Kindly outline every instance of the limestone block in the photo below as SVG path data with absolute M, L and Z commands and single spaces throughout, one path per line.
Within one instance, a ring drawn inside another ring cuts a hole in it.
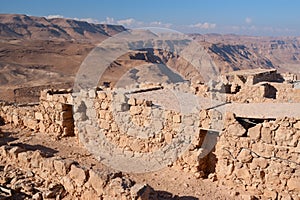
M 227 129 L 227 130 L 230 135 L 237 136 L 243 136 L 246 132 L 245 128 L 240 124 L 237 122 L 234 123 L 229 125 Z
M 35 119 L 38 120 L 43 120 L 44 118 L 43 119 L 43 114 L 40 112 L 35 112 Z
M 110 124 L 106 121 L 101 121 L 100 125 L 100 129 L 101 128 L 105 130 L 109 130 L 110 126 Z
M 64 187 L 68 193 L 73 194 L 75 191 L 75 187 L 73 182 L 71 178 L 67 175 L 68 176 L 64 176 L 61 180 L 60 183 L 61 181 L 61 183 Z
M 146 184 L 135 184 L 134 186 L 130 188 L 131 198 L 134 199 L 139 200 L 143 200 L 150 199 L 157 200 L 157 197 L 153 196 L 155 195 L 150 195 L 155 192 L 154 191 L 151 187 Z
M 293 125 L 294 127 L 295 128 L 299 130 L 300 130 L 300 121 L 298 121 Z
M 96 96 L 96 94 L 95 90 L 92 89 L 88 91 L 88 95 L 90 99 L 91 97 L 93 100 Z
M 253 127 L 248 129 L 248 135 L 251 139 L 255 140 L 259 140 L 260 138 L 261 132 L 260 134 L 262 126 L 261 124 L 257 124 L 257 125 Z
M 174 123 L 180 123 L 181 121 L 181 116 L 177 114 L 172 117 L 174 118 L 172 118 Z
M 251 162 L 253 157 L 252 156 L 250 151 L 245 149 L 242 149 L 242 150 L 239 154 L 237 158 L 238 158 L 238 160 L 244 163 L 248 163 Z
M 53 161 L 54 168 L 59 175 L 63 176 L 67 175 L 67 174 L 70 170 L 71 164 L 72 166 L 73 161 L 65 159 L 58 159 Z
M 105 92 L 101 91 L 97 91 L 97 95 L 100 100 L 102 100 L 106 99 L 107 96 Z
M 86 175 L 87 171 L 82 168 L 80 168 L 80 167 L 73 164 L 71 165 L 71 169 L 68 175 L 75 183 L 78 187 L 82 187 L 83 186 L 85 182 L 87 177 Z
M 132 106 L 136 106 L 136 99 L 134 97 L 130 97 L 129 101 L 128 99 L 128 104 Z
M 300 192 L 300 177 L 296 177 L 289 179 L 287 182 L 287 187 L 289 191 L 291 191 Z
M 31 160 L 30 161 L 31 167 L 35 168 L 39 168 L 43 160 L 44 159 L 45 159 L 40 151 L 37 150 L 33 152 L 31 156 Z
M 262 127 L 261 132 L 261 137 L 262 141 L 264 141 L 266 143 L 271 144 L 272 142 L 272 135 L 271 131 L 269 127 Z
M 16 146 L 12 148 L 8 151 L 9 157 L 14 159 L 18 158 L 18 155 L 23 152 L 25 151 L 25 150 L 17 146 Z
M 268 165 L 268 160 L 264 158 L 260 157 L 258 158 L 253 158 L 253 159 L 250 165 L 250 168 L 254 170 L 255 169 L 259 168 L 261 169 L 265 169 Z
M 130 114 L 133 115 L 137 115 L 141 113 L 142 109 L 140 106 L 131 106 L 130 109 Z
M 165 137 L 165 140 L 167 144 L 171 144 L 173 137 L 172 133 L 168 132 L 167 132 L 164 137 Z
M 101 109 L 106 110 L 109 108 L 109 103 L 107 101 L 103 101 L 101 104 Z
M 26 165 L 30 162 L 30 154 L 27 152 L 22 152 L 18 154 L 18 159 L 21 164 L 21 165 L 25 166 Z

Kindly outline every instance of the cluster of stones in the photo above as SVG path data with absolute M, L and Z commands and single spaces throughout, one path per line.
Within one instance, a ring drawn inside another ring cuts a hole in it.
M 173 111 L 164 111 L 153 107 L 152 102 L 144 99 L 137 99 L 133 97 L 129 98 L 121 94 L 108 94 L 104 92 L 98 92 L 95 103 L 95 107 L 97 110 L 97 114 L 99 126 L 109 140 L 115 144 L 120 148 L 124 148 L 127 150 L 138 152 L 149 152 L 154 151 L 164 145 L 164 143 L 171 144 L 172 138 L 176 137 L 177 131 L 180 130 L 181 120 L 181 115 Z M 114 101 L 113 103 L 111 99 L 105 97 L 113 95 Z
M 38 105 L 31 105 L 29 104 L 20 106 L 12 104 L 3 103 L 0 107 L 0 115 L 4 120 L 5 122 L 13 124 L 14 126 L 23 127 L 27 128 L 33 131 L 37 131 L 53 135 L 58 138 L 66 136 L 70 136 L 74 135 L 74 124 L 72 106 L 72 101 L 71 90 L 58 90 L 56 91 L 50 90 L 41 91 L 40 102 Z
M 1 166 L 3 169 L 0 173 L 1 176 L 0 197 L 6 198 L 27 199 L 39 200 L 46 199 L 101 199 L 105 200 L 116 199 L 132 199 L 139 200 L 150 199 L 150 196 L 155 197 L 156 193 L 150 186 L 143 184 L 137 184 L 121 173 L 119 172 L 99 171 L 90 169 L 79 165 L 75 162 L 71 160 L 58 157 L 46 157 L 39 150 L 33 151 L 23 149 L 17 146 L 11 146 L 5 145 L 0 147 Z
M 216 173 L 220 184 L 225 185 L 239 191 L 247 191 L 248 194 L 257 197 L 263 197 L 273 199 L 299 199 L 300 189 L 300 135 L 300 119 L 287 118 L 272 120 L 267 120 L 252 127 L 247 129 L 242 126 L 235 118 L 233 114 L 228 113 L 226 121 L 225 129 L 219 138 L 216 148 L 216 155 L 218 160 L 216 168 Z
M 217 88 L 219 92 L 226 93 L 226 102 L 240 102 L 244 103 L 265 102 L 271 102 L 275 103 L 282 102 L 294 102 L 292 103 L 300 102 L 300 89 L 295 87 L 295 78 L 291 78 L 282 74 L 277 73 L 275 69 L 267 70 L 258 69 L 253 71 L 245 70 L 243 75 L 243 71 L 239 71 L 235 74 L 234 72 L 223 76 L 214 84 L 218 87 L 211 87 L 215 89 Z

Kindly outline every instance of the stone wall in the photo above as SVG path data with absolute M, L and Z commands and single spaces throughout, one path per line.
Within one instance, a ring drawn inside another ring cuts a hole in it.
M 61 137 L 74 135 L 74 131 L 73 112 L 71 102 L 72 104 L 72 98 L 70 90 L 45 90 L 41 92 L 40 100 L 39 104 L 25 104 L 21 105 L 15 104 L 2 103 L 0 107 L 0 116 L 6 121 L 4 122 L 10 123 L 16 126 L 27 128 L 33 131 L 39 131 L 43 133 L 51 134 L 58 138 Z
M 251 127 L 243 126 L 236 120 L 234 115 L 229 113 L 226 120 L 226 128 L 219 138 L 217 144 L 215 153 L 217 157 L 216 173 L 219 183 L 226 186 L 234 189 L 240 192 L 245 191 L 252 196 L 274 199 L 299 199 L 300 189 L 300 134 L 300 119 L 296 119 L 288 118 L 272 120 L 266 120 Z
M 43 153 L 38 150 L 33 151 L 24 149 L 17 146 L 9 146 L 5 145 L 0 147 L 0 157 L 1 161 L 5 160 L 4 167 L 0 172 L 1 188 L 8 194 L 7 198 L 1 196 L 1 198 L 26 199 L 40 200 L 41 199 L 84 199 L 88 200 L 95 199 L 109 200 L 114 199 L 132 199 L 139 200 L 152 199 L 157 200 L 157 193 L 149 186 L 145 184 L 137 184 L 126 176 L 119 172 L 109 172 L 104 170 L 100 171 L 87 168 L 69 159 L 64 159 L 60 157 L 46 157 Z M 4 188 L 11 188 L 15 191 L 10 190 Z

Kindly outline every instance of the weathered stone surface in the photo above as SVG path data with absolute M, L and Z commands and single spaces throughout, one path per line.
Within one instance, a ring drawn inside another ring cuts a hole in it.
M 67 174 L 70 170 L 71 164 L 72 166 L 73 161 L 66 159 L 58 159 L 53 161 L 54 168 L 59 175 L 63 176 L 67 175 Z
M 263 125 L 259 124 L 253 127 L 248 129 L 248 134 L 251 139 L 256 140 L 260 139 L 261 130 L 262 126 Z
M 102 175 L 101 175 L 95 171 L 93 170 L 89 170 L 89 180 L 86 182 L 91 185 L 94 190 L 96 191 L 97 195 L 102 195 L 104 192 L 104 188 L 107 182 L 107 177 L 106 177 Z
M 264 140 L 264 142 L 269 144 L 272 143 L 272 138 L 271 131 L 269 127 L 262 127 L 261 132 L 261 138 L 263 142 Z
M 287 186 L 289 191 L 291 191 L 300 192 L 300 177 L 296 177 L 289 179 L 287 182 Z
M 173 118 L 173 122 L 176 123 L 180 123 L 181 121 L 181 116 L 179 115 L 174 115 Z
M 82 187 L 85 182 L 87 177 L 86 174 L 86 170 L 84 170 L 84 169 L 73 164 L 71 165 L 71 169 L 68 175 L 75 183 L 78 187 Z
M 132 106 L 135 106 L 136 104 L 136 99 L 132 97 L 128 100 L 128 104 Z
M 242 149 L 242 150 L 239 154 L 237 158 L 238 158 L 238 160 L 244 163 L 248 163 L 251 162 L 253 157 L 252 156 L 250 151 L 245 149 Z
M 237 123 L 230 124 L 227 129 L 227 130 L 230 135 L 237 136 L 243 136 L 246 132 L 245 128 L 240 124 L 236 122 Z
M 131 194 L 131 198 L 133 199 L 140 200 L 149 200 L 147 199 L 157 200 L 157 197 L 153 195 L 154 191 L 149 185 L 145 184 L 135 184 L 130 190 Z

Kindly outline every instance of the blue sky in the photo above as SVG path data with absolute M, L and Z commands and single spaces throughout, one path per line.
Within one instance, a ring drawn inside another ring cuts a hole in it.
M 68 18 L 73 18 L 98 23 L 104 23 L 121 24 L 129 28 L 153 26 L 164 27 L 187 33 L 195 32 L 198 33 L 228 33 L 252 35 L 268 35 L 272 36 L 283 35 L 300 35 L 300 0 L 150 0 L 52 0 L 0 0 L 0 13 L 14 13 L 38 16 L 44 16 L 53 17 L 60 16 Z

